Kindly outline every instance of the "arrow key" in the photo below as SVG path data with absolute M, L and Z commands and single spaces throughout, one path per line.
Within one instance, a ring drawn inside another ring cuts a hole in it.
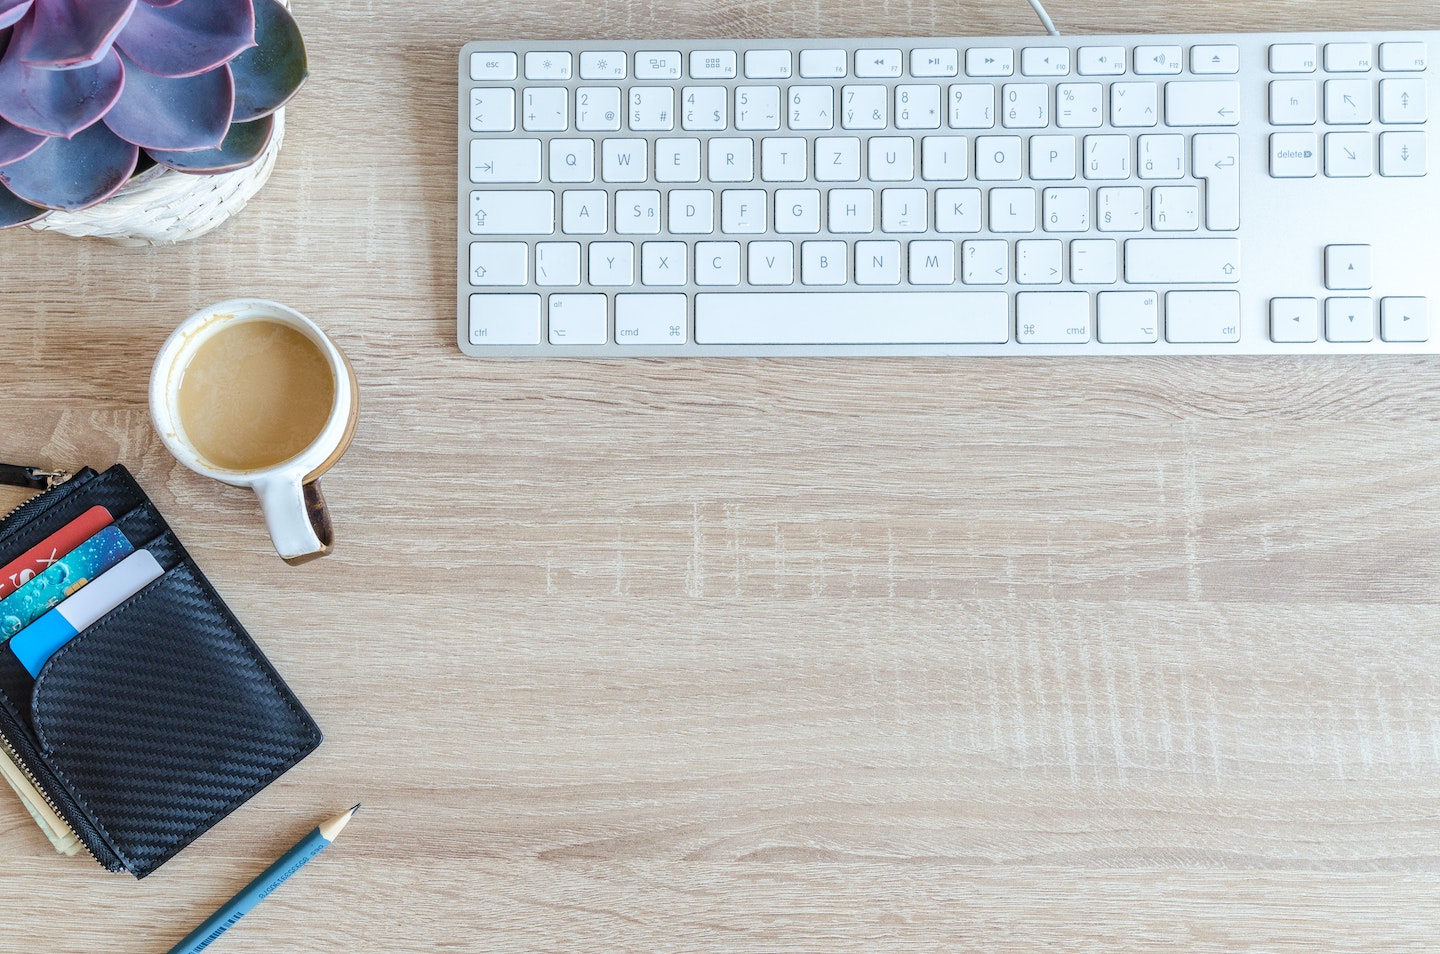
M 1366 297 L 1350 298 L 1327 298 L 1325 305 L 1325 339 L 1331 342 L 1367 342 L 1373 340 L 1375 335 L 1374 299 Z
M 1271 340 L 1278 343 L 1310 343 L 1318 340 L 1318 302 L 1313 298 L 1273 298 L 1270 304 L 1271 330 Z
M 1427 300 L 1422 297 L 1389 297 L 1381 300 L 1381 338 L 1388 342 L 1423 342 L 1428 340 L 1428 325 Z
M 1371 250 L 1370 245 L 1330 245 L 1325 248 L 1325 283 L 1327 288 L 1333 290 L 1364 290 L 1372 287 Z

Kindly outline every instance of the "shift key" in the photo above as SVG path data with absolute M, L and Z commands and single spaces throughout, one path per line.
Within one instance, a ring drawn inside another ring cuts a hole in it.
M 1192 284 L 1233 284 L 1239 282 L 1239 240 L 1228 238 L 1195 238 L 1191 239 L 1130 239 L 1125 242 L 1125 279 L 1127 283 Z

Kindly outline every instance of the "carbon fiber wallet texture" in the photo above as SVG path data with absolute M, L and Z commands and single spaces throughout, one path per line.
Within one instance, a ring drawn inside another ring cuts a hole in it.
M 0 534 L 0 552 L 11 548 L 6 539 L 33 537 L 82 508 L 102 502 L 135 545 L 150 548 L 167 572 L 73 639 L 48 661 L 27 693 L 0 679 L 0 694 L 24 724 L 5 718 L 3 727 L 67 816 L 75 831 L 103 864 L 146 876 L 316 748 L 321 740 L 320 730 L 207 581 L 128 472 L 117 466 L 75 488 L 53 507 L 34 507 L 36 527 L 6 526 Z

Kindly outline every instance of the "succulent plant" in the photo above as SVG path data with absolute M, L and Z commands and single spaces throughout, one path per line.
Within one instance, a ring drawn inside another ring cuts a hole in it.
M 0 0 L 0 229 L 32 221 L 54 210 L 80 210 L 107 200 L 135 174 L 157 164 L 183 173 L 212 174 L 243 168 L 259 158 L 273 137 L 276 111 L 292 97 L 307 76 L 305 49 L 296 23 L 279 0 Z

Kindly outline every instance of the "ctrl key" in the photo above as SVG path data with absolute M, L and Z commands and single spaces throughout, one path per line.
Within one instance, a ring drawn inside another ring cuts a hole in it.
M 469 299 L 469 344 L 481 346 L 519 345 L 538 345 L 540 341 L 541 300 L 538 294 L 472 294 Z

